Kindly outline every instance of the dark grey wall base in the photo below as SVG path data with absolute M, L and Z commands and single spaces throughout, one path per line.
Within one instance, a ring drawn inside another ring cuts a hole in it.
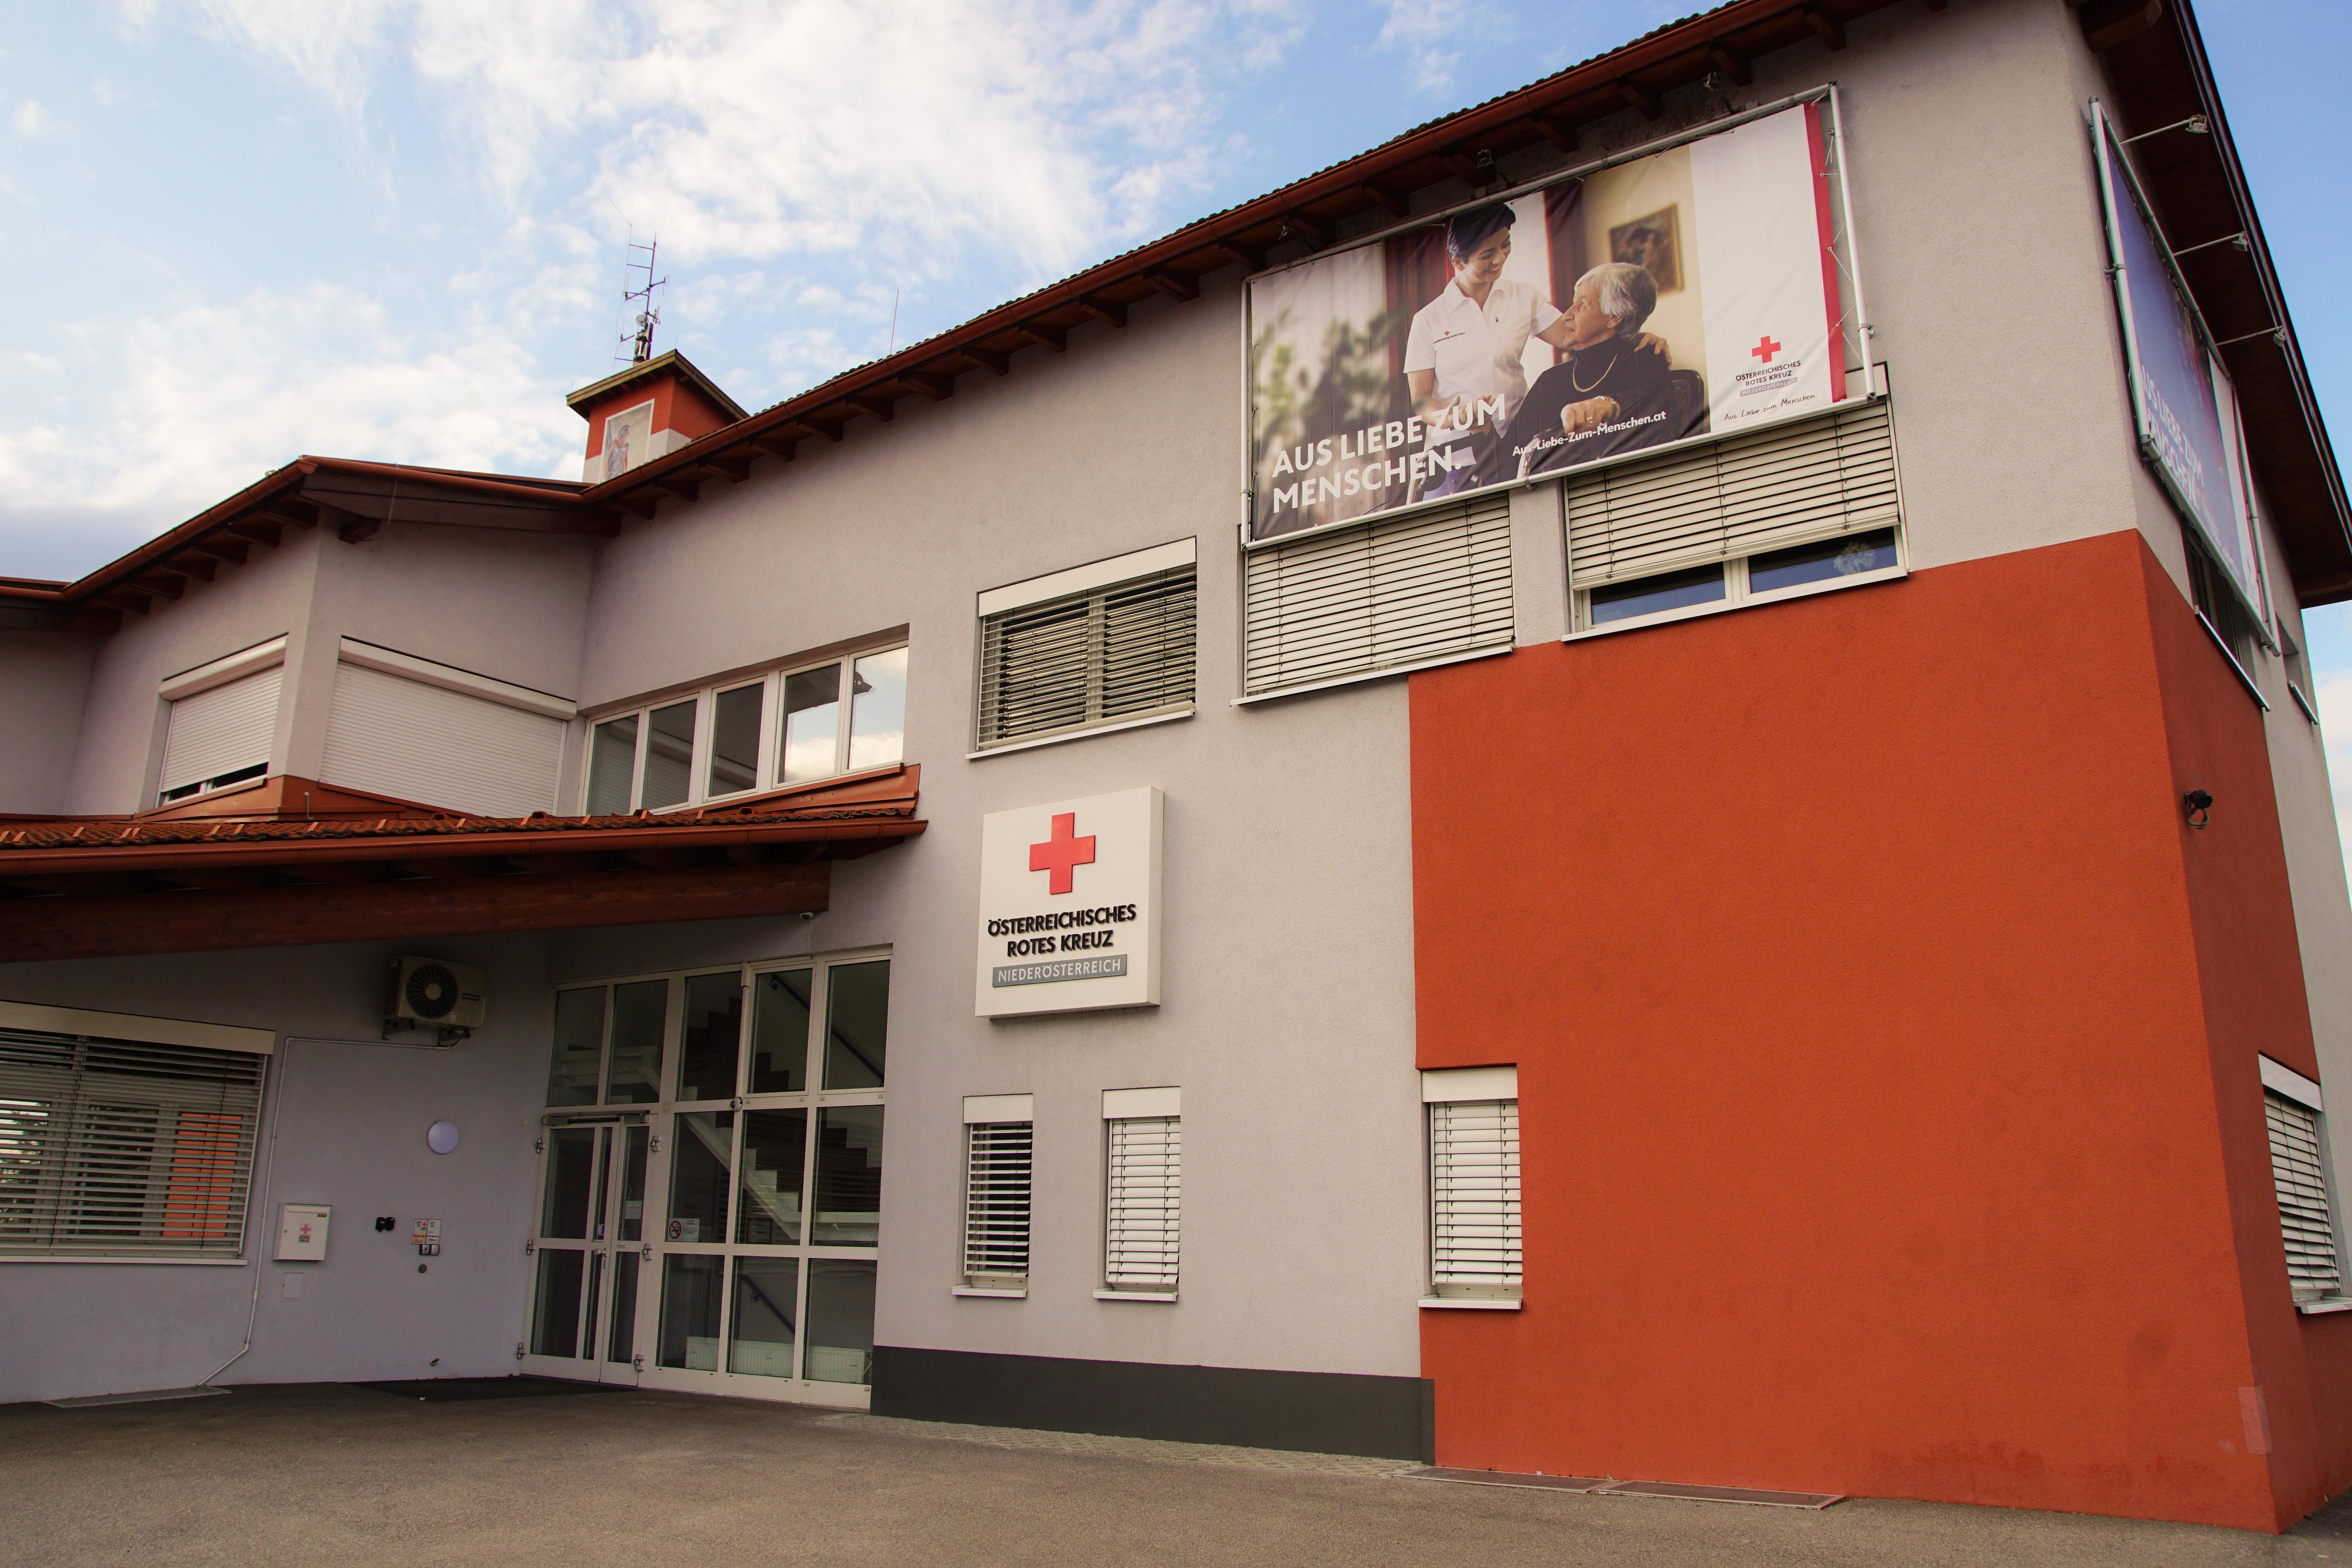
M 1050 1358 L 877 1345 L 872 1372 L 872 1413 L 904 1418 L 1386 1458 L 1434 1464 L 1433 1384 L 1423 1378 L 1309 1373 Z

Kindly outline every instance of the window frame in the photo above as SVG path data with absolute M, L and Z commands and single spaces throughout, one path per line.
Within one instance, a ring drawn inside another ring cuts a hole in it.
M 2310 1113 L 2338 1280 L 2336 1294 L 2294 1300 L 2292 1274 L 2288 1278 L 2290 1295 L 2299 1315 L 2313 1316 L 2352 1310 L 2352 1268 L 2347 1268 L 2346 1225 L 2329 1140 L 2328 1123 L 2320 1084 L 2266 1056 L 2259 1056 L 2258 1064 L 2263 1100 L 2265 1154 L 2272 1166 L 2275 1187 L 2277 1154 L 2269 1122 L 2269 1100 L 2274 1097 Z M 2284 1205 L 2279 1205 L 2282 1247 L 2285 1242 Z
M 1093 735 L 1187 719 L 1197 713 L 1200 701 L 1200 583 L 1197 537 L 1188 537 L 980 592 L 975 597 L 969 761 Z M 1097 708 L 1104 689 L 1104 670 L 1092 656 L 1108 596 L 1178 571 L 1190 572 L 1192 681 L 1187 699 L 1139 712 L 1100 717 L 989 742 L 983 728 L 984 696 L 988 689 L 990 626 L 1008 617 L 1034 614 L 1066 604 L 1081 606 L 1089 626 L 1085 707 Z
M 632 815 L 643 809 L 658 816 L 745 801 L 782 790 L 809 788 L 904 766 L 905 746 L 897 760 L 850 770 L 857 666 L 863 660 L 907 651 L 908 643 L 903 639 L 863 648 L 738 673 L 582 716 L 577 784 L 571 794 L 583 816 L 588 814 L 594 774 L 597 731 L 605 723 L 635 719 L 627 805 L 617 815 Z M 815 778 L 785 782 L 782 751 L 785 726 L 782 707 L 788 680 L 831 665 L 838 670 L 834 771 Z M 756 685 L 762 694 L 754 784 L 747 788 L 712 795 L 709 788 L 719 697 Z M 688 787 L 685 799 L 663 806 L 643 805 L 655 712 L 687 702 L 695 703 L 694 728 L 687 763 Z
M 950 1293 L 959 1297 L 1013 1300 L 1027 1299 L 1030 1275 L 1034 1271 L 1036 1134 L 1034 1094 L 964 1096 L 962 1106 L 959 1281 Z M 1014 1127 L 1026 1128 L 1029 1139 L 1025 1176 L 1024 1219 L 1020 1242 L 1026 1266 L 1021 1275 L 976 1273 L 971 1269 L 975 1217 L 972 1181 L 975 1136 L 983 1130 L 993 1131 Z
M 1179 1301 L 1181 1283 L 1183 1141 L 1183 1120 L 1181 1088 L 1172 1087 L 1108 1089 L 1102 1095 L 1099 1194 L 1101 1216 L 1097 1259 L 1098 1288 L 1092 1292 L 1097 1300 L 1173 1304 Z M 1111 1264 L 1114 1125 L 1136 1121 L 1165 1121 L 1172 1127 L 1176 1153 L 1176 1216 L 1173 1227 L 1176 1259 L 1171 1289 L 1161 1290 L 1124 1289 L 1114 1283 Z
M 1571 630 L 1560 640 L 1570 642 L 1673 623 L 1906 578 L 1909 574 L 1907 528 L 1899 521 L 1824 537 L 1816 543 L 1892 531 L 1896 562 L 1891 566 L 1825 580 L 1759 592 L 1748 587 L 1749 562 L 1796 546 L 1776 545 L 1771 550 L 1725 559 L 1720 563 L 1726 578 L 1726 595 L 1717 600 L 1594 625 L 1591 618 L 1591 599 L 1594 588 L 1570 585 Z M 1605 587 L 1641 582 L 1647 578 L 1615 579 Z M 1695 569 L 1685 567 L 1655 575 L 1670 575 Z
M 1424 1293 L 1416 1304 L 1425 1310 L 1520 1310 L 1525 1300 L 1525 1190 L 1521 1137 L 1524 1124 L 1516 1065 L 1424 1070 L 1421 1075 L 1421 1152 L 1423 1188 Z M 1436 1280 L 1438 1219 L 1435 1112 L 1440 1106 L 1507 1103 L 1513 1107 L 1513 1167 L 1521 1195 L 1517 1239 L 1522 1255 L 1517 1291 L 1451 1289 Z
M 243 1174 L 233 1194 L 216 1194 L 206 1201 L 225 1201 L 234 1218 L 234 1246 L 215 1250 L 168 1249 L 161 1236 L 110 1250 L 61 1248 L 54 1238 L 37 1249 L 0 1246 L 0 1264 L 130 1264 L 152 1266 L 244 1267 L 253 1262 L 257 1220 L 267 1243 L 267 1215 L 256 1213 L 256 1198 L 264 1198 L 259 1162 L 262 1121 L 274 1111 L 276 1035 L 268 1031 L 175 1019 L 0 1001 L 0 1029 L 75 1042 L 78 1047 L 112 1044 L 147 1052 L 178 1049 L 254 1058 L 256 1065 L 242 1149 L 233 1158 L 242 1160 Z M 85 1100 L 78 1096 L 69 1110 L 64 1143 L 56 1151 L 44 1151 L 44 1163 L 71 1156 L 71 1132 L 82 1125 L 79 1111 Z M 163 1199 L 164 1219 L 170 1219 L 171 1187 Z M 151 1161 L 150 1203 L 156 1172 Z M 176 1164 L 163 1174 L 177 1177 Z

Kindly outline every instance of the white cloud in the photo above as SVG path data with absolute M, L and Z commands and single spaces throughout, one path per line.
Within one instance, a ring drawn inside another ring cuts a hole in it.
M 1199 138 L 1225 85 L 1275 60 L 1304 26 L 1289 0 L 945 0 L 864 7 L 812 0 L 511 0 L 492 8 L 457 0 L 187 0 L 218 33 L 308 84 L 348 116 L 360 117 L 378 74 L 398 59 L 442 100 L 458 149 L 485 185 L 511 202 L 524 200 L 567 152 L 587 151 L 593 166 L 579 199 L 621 211 L 685 262 L 826 255 L 907 276 L 940 275 L 973 247 L 1020 258 L 1037 279 L 1065 271 L 1157 224 L 1170 195 L 1204 184 Z
M 381 302 L 346 288 L 316 283 L 286 294 L 259 289 L 240 300 L 77 331 L 77 404 L 71 422 L 21 422 L 0 429 L 0 484 L 23 517 L 89 531 L 120 532 L 108 552 L 166 528 L 304 452 L 478 469 L 575 473 L 579 425 L 562 402 L 564 388 L 540 374 L 516 338 L 489 321 L 467 322 L 430 340 L 394 329 Z M 26 366 L 46 379 L 65 374 L 55 363 Z
M 55 130 L 57 122 L 37 100 L 28 98 L 19 102 L 11 113 L 11 125 L 19 136 L 32 137 L 42 135 Z
M 1386 0 L 1387 15 L 1374 46 L 1404 55 L 1413 89 L 1426 95 L 1443 95 L 1452 89 L 1461 50 L 1445 47 L 1459 40 L 1476 15 L 1469 0 Z

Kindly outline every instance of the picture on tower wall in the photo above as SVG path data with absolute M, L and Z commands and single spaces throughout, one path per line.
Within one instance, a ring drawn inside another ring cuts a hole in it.
M 1847 349 L 1822 102 L 1815 100 L 1643 155 L 1268 272 L 1248 282 L 1252 539 L 1265 540 L 1558 472 L 1644 449 L 1825 410 L 1844 397 Z

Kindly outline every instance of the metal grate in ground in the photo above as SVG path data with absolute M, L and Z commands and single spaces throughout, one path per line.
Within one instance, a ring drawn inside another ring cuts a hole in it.
M 1406 1460 L 1148 1439 L 1076 1433 L 941 1423 L 845 1413 L 820 1418 L 817 1423 L 899 1436 L 1064 1454 L 1089 1454 L 1160 1462 L 1373 1477 L 1395 1475 L 1412 1463 Z

